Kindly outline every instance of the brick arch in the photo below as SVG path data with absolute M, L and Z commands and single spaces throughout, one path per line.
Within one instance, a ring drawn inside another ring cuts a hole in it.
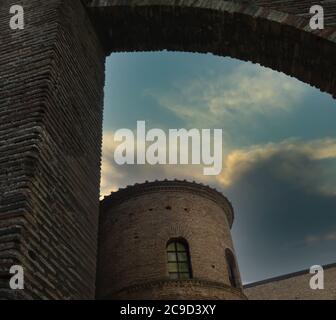
M 315 1 L 300 1 L 300 7 L 296 1 L 280 1 L 244 0 L 239 1 L 207 0 L 203 1 L 183 0 L 178 1 L 168 0 L 93 0 L 87 2 L 88 9 L 103 44 L 108 55 L 114 52 L 151 51 L 165 50 L 204 53 L 211 53 L 221 56 L 227 56 L 259 64 L 284 73 L 336 96 L 336 29 L 334 25 L 334 20 L 327 20 L 325 30 L 312 31 L 309 26 L 309 8 Z M 332 9 L 336 9 L 336 3 L 329 2 L 328 6 Z M 301 13 L 307 13 L 304 17 Z
M 192 233 L 188 226 L 178 224 L 174 225 L 170 225 L 168 226 L 160 232 L 158 234 L 156 239 L 155 240 L 156 244 L 155 247 L 165 253 L 166 247 L 169 240 L 176 238 L 181 238 L 185 240 L 188 244 L 189 247 L 190 245 L 190 241 L 192 238 Z

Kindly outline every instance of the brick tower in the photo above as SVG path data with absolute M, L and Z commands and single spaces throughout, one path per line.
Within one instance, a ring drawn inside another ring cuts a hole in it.
M 244 299 L 238 268 L 236 262 L 230 231 L 233 221 L 233 209 L 229 201 L 220 193 L 214 189 L 194 182 L 165 180 L 133 185 L 113 193 L 101 202 L 98 267 L 97 274 L 97 299 Z

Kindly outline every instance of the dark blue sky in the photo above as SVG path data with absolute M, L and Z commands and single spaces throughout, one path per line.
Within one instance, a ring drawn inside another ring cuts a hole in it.
M 217 188 L 227 196 L 234 205 L 236 218 L 233 229 L 233 236 L 240 269 L 244 282 L 250 282 L 307 268 L 312 265 L 336 262 L 336 103 L 331 96 L 283 74 L 247 62 L 207 55 L 162 52 L 155 53 L 113 54 L 107 62 L 105 97 L 102 196 L 120 187 L 146 180 L 169 178 L 185 178 L 206 183 Z M 145 120 L 148 128 L 160 128 L 165 130 L 169 128 L 223 128 L 223 172 L 218 176 L 204 176 L 199 166 L 117 166 L 112 159 L 115 146 L 112 133 L 121 128 L 135 129 L 138 120 Z

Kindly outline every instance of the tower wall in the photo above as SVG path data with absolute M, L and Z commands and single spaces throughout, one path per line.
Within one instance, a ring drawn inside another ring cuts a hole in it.
M 100 224 L 97 282 L 98 298 L 117 299 L 121 298 L 134 299 L 200 299 L 204 298 L 223 299 L 238 299 L 243 298 L 240 288 L 233 288 L 230 284 L 225 254 L 227 248 L 234 252 L 230 231 L 232 220 L 232 208 L 228 201 L 214 190 L 196 184 L 184 182 L 171 182 L 167 181 L 140 185 L 118 192 L 107 198 L 102 202 Z M 189 248 L 193 278 L 189 280 L 169 280 L 166 249 L 167 241 L 175 238 L 182 238 L 187 241 Z

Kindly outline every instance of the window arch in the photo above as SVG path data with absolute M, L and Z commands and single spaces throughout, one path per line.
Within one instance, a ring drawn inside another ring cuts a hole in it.
M 231 250 L 230 249 L 226 249 L 225 252 L 226 261 L 228 273 L 228 275 L 231 286 L 238 288 L 240 287 L 240 279 L 237 267 L 235 258 Z
M 189 247 L 187 242 L 183 239 L 172 239 L 168 241 L 166 248 L 167 255 L 168 271 L 170 279 L 188 279 L 192 278 L 191 264 L 190 261 Z

